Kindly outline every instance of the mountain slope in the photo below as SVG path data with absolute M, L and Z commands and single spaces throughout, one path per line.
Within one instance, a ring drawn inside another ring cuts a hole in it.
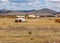
M 20 10 L 15 11 L 5 10 L 0 10 L 0 14 L 1 13 L 5 15 L 5 14 L 10 15 L 22 15 L 31 14 L 40 15 L 44 15 L 48 14 L 46 15 L 52 14 L 53 15 L 57 13 L 56 11 L 46 8 L 45 9 L 37 10 L 33 10 L 25 11 L 27 10 L 21 11 L 22 10 L 18 11 Z

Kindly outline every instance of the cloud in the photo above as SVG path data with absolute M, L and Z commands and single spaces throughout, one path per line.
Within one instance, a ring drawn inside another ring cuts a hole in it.
M 60 0 L 47 0 L 45 1 L 47 8 L 48 8 L 52 9 L 56 11 L 60 11 L 59 8 L 60 10 Z
M 9 0 L 0 0 L 3 2 L 9 2 Z
M 60 0 L 45 0 L 48 1 L 60 1 Z
M 27 5 L 35 7 L 38 5 L 36 4 L 40 4 L 39 0 L 35 0 L 35 2 L 31 2 L 27 4 Z
M 9 0 L 10 2 L 17 3 L 28 3 L 30 1 L 28 0 Z
M 34 9 L 47 8 L 54 9 L 59 11 L 60 7 L 60 0 L 0 0 L 0 10 L 2 7 L 2 9 L 6 8 L 4 9 L 9 9 L 13 10 L 11 9 L 15 10 L 19 9 L 17 10 L 22 9 L 20 10 L 25 9 L 23 10 L 28 9 Z

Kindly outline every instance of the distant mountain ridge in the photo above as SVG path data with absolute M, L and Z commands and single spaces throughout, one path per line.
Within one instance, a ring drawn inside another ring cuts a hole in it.
M 11 14 L 11 15 L 25 15 L 25 14 L 45 15 L 45 14 L 52 14 L 53 15 L 56 14 L 57 12 L 53 10 L 47 8 L 41 9 L 40 10 L 35 10 L 34 8 L 33 10 L 16 10 L 16 11 L 12 11 L 12 10 L 0 10 L 0 14 L 7 14 L 7 15 L 10 15 Z M 9 14 L 9 13 L 11 13 Z M 8 13 L 8 14 L 7 13 Z
M 28 12 L 35 11 L 35 9 L 31 10 L 12 10 L 14 11 L 10 10 L 8 10 L 2 9 L 4 10 L 0 10 L 0 13 L 4 13 L 13 12 Z
M 53 13 L 58 13 L 55 11 L 47 8 L 45 9 L 41 9 L 41 11 L 45 12 L 55 14 Z
M 0 13 L 9 13 L 13 11 L 7 10 L 0 10 Z

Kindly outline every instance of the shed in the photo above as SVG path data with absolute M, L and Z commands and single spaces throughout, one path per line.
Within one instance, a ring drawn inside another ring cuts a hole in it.
M 26 16 L 15 16 L 18 18 L 24 18 Z
M 31 18 L 35 18 L 36 16 L 34 14 L 30 14 L 29 17 Z

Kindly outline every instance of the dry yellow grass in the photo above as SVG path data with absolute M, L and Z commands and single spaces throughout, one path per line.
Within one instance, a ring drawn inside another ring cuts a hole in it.
M 21 26 L 19 25 L 24 26 L 60 26 L 60 23 L 55 22 L 55 20 L 49 20 L 45 18 L 46 19 L 25 19 L 29 22 L 23 23 L 15 23 L 14 20 L 16 19 L 10 18 L 0 18 L 0 27 L 3 26 Z
M 55 20 L 50 20 L 51 19 L 43 18 L 43 19 L 26 19 L 28 22 L 25 22 L 25 23 L 16 23 L 14 22 L 15 19 L 14 18 L 0 18 L 0 43 L 47 43 L 48 41 L 54 41 L 55 40 L 56 41 L 56 40 L 60 40 L 60 31 L 57 31 L 57 30 L 60 30 L 60 23 L 55 22 Z M 25 28 L 27 31 L 20 31 L 21 28 L 20 27 Z M 37 31 L 36 29 L 38 29 L 38 28 L 40 29 L 40 28 L 42 28 L 40 31 Z M 32 34 L 29 34 L 28 31 L 31 31 Z M 47 30 L 44 30 L 44 29 L 46 29 L 47 27 L 48 31 Z M 56 30 L 57 32 L 54 31 L 54 29 Z M 50 30 L 50 29 L 53 29 L 53 30 Z M 14 29 L 16 29 L 15 31 Z M 11 28 L 9 29 L 9 28 Z M 45 28 L 43 29 L 43 28 Z M 54 28 L 54 29 L 53 28 Z M 55 29 L 56 28 L 56 29 Z M 8 29 L 9 29 L 9 30 Z M 11 29 L 11 30 L 10 30 Z M 31 29 L 31 30 L 30 30 Z M 43 30 L 42 29 L 43 29 Z M 33 31 L 32 30 L 33 30 Z M 35 31 L 34 30 L 35 30 Z

